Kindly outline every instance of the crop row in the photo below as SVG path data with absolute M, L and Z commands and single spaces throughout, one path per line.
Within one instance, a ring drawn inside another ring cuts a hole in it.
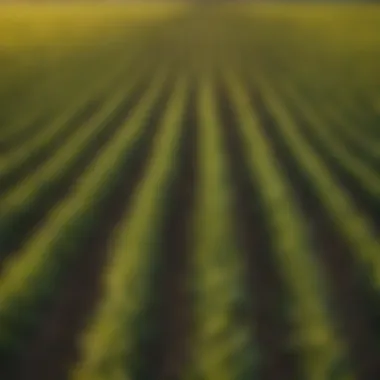
M 184 379 L 237 380 L 259 376 L 263 352 L 256 338 L 255 313 L 254 301 L 247 287 L 244 249 L 237 236 L 233 201 L 236 196 L 229 167 L 230 152 L 225 143 L 224 124 L 231 122 L 239 137 L 247 180 L 256 184 L 259 201 L 266 217 L 258 222 L 268 226 L 273 252 L 260 252 L 273 256 L 285 289 L 283 317 L 292 327 L 287 349 L 296 353 L 302 379 L 313 380 L 339 379 L 348 380 L 355 378 L 355 365 L 350 364 L 345 335 L 339 327 L 338 318 L 331 307 L 331 282 L 327 281 L 308 225 L 309 221 L 297 198 L 297 192 L 277 158 L 273 142 L 265 129 L 275 128 L 339 234 L 351 247 L 360 274 L 368 276 L 367 286 L 373 288 L 378 296 L 380 282 L 379 241 L 364 211 L 359 209 L 349 192 L 341 186 L 333 171 L 305 137 L 302 129 L 309 128 L 313 140 L 335 154 L 338 161 L 355 175 L 369 191 L 377 186 L 376 174 L 371 175 L 344 148 L 316 113 L 312 111 L 288 82 L 275 82 L 267 75 L 252 75 L 244 85 L 242 74 L 233 66 L 215 77 L 204 71 L 196 81 L 196 121 L 197 139 L 194 219 L 189 232 L 194 242 L 189 266 L 192 324 L 189 328 L 189 366 L 183 369 Z M 20 229 L 31 213 L 38 211 L 49 193 L 56 190 L 100 136 L 105 142 L 74 182 L 71 191 L 51 208 L 44 219 L 26 239 L 19 249 L 5 260 L 0 278 L 0 360 L 19 353 L 47 307 L 53 303 L 56 290 L 76 260 L 75 251 L 92 232 L 100 209 L 121 176 L 131 175 L 130 159 L 142 146 L 150 113 L 162 96 L 167 82 L 174 82 L 168 105 L 164 107 L 142 177 L 133 191 L 132 199 L 108 245 L 108 261 L 103 269 L 102 288 L 97 305 L 83 333 L 77 337 L 81 355 L 71 375 L 74 380 L 90 380 L 138 378 L 146 365 L 144 348 L 155 335 L 157 324 L 150 312 L 156 292 L 154 279 L 162 267 L 164 245 L 162 234 L 169 208 L 181 206 L 171 204 L 174 180 L 179 174 L 178 157 L 184 134 L 186 111 L 190 90 L 190 78 L 186 72 L 174 77 L 168 73 L 168 63 L 148 75 L 149 66 L 142 66 L 135 78 L 120 81 L 124 62 L 118 74 L 112 73 L 96 85 L 104 100 L 91 116 L 43 162 L 18 184 L 13 185 L 0 201 L 0 242 L 3 248 L 14 230 L 14 240 L 19 239 Z M 22 144 L 23 153 L 10 153 L 8 170 L 12 172 L 43 146 L 49 150 L 54 144 L 55 135 L 68 127 L 70 116 L 78 110 L 73 102 L 73 109 L 60 117 L 60 122 L 47 127 L 29 143 Z M 259 103 L 250 98 L 250 87 L 259 92 L 275 124 L 266 126 Z M 233 113 L 232 121 L 221 118 L 218 90 L 224 93 Z M 296 111 L 309 116 L 302 127 L 295 116 Z M 152 78 L 147 90 L 142 84 L 147 77 Z M 91 95 L 88 90 L 81 98 L 84 104 Z
M 101 94 L 107 98 L 90 118 L 74 131 L 69 140 L 61 145 L 50 154 L 50 158 L 27 176 L 18 181 L 9 191 L 4 194 L 0 202 L 0 212 L 1 216 L 0 237 L 2 251 L 12 242 L 12 231 L 17 233 L 19 239 L 20 230 L 18 226 L 23 225 L 28 217 L 36 212 L 49 194 L 56 192 L 62 184 L 62 179 L 66 177 L 78 167 L 78 163 L 86 156 L 93 146 L 97 147 L 96 142 L 100 139 L 104 141 L 109 134 L 112 139 L 113 125 L 118 128 L 119 120 L 114 121 L 116 116 L 127 118 L 126 101 L 131 103 L 140 79 L 136 74 L 135 79 L 129 83 L 119 82 L 116 88 L 112 86 L 107 92 Z M 47 144 L 49 151 L 51 145 Z M 26 157 L 28 163 L 30 158 Z
M 43 309 L 43 305 L 52 301 L 54 294 L 54 289 L 75 258 L 71 256 L 76 248 L 91 231 L 97 212 L 117 181 L 118 176 L 123 174 L 128 168 L 128 162 L 132 153 L 137 149 L 144 133 L 145 122 L 153 105 L 157 101 L 164 78 L 164 73 L 158 73 L 150 88 L 142 100 L 122 127 L 78 180 L 69 196 L 55 206 L 50 212 L 46 221 L 30 238 L 23 246 L 15 257 L 11 256 L 4 266 L 0 282 L 0 345 L 2 354 L 11 353 L 20 346 Z

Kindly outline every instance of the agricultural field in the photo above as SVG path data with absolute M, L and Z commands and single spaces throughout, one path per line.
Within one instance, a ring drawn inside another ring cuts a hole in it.
M 0 10 L 0 380 L 380 380 L 380 7 L 360 5 L 229 5 L 137 4 L 125 6 L 2 6 Z

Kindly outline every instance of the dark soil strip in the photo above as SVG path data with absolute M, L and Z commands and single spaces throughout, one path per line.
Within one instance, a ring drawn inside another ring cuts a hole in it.
M 380 318 L 379 310 L 370 291 L 366 291 L 368 283 L 361 275 L 360 266 L 354 261 L 353 254 L 350 248 L 345 242 L 319 200 L 311 184 L 302 172 L 299 164 L 287 145 L 259 92 L 252 90 L 251 94 L 254 108 L 262 122 L 263 129 L 272 143 L 273 151 L 278 161 L 281 165 L 296 194 L 298 203 L 304 214 L 308 219 L 309 226 L 313 236 L 316 251 L 327 277 L 328 283 L 332 293 L 332 309 L 337 318 L 337 325 L 348 343 L 351 362 L 360 380 L 374 380 L 380 378 L 380 348 L 378 343 L 380 336 L 379 324 Z
M 295 119 L 299 128 L 307 142 L 312 146 L 327 165 L 330 168 L 341 187 L 349 193 L 358 209 L 363 211 L 372 224 L 379 237 L 380 237 L 380 200 L 371 194 L 359 180 L 340 164 L 334 152 L 325 147 L 323 143 L 316 138 L 307 123 L 302 117 L 294 111 Z M 373 166 L 372 169 L 377 170 Z
M 57 181 L 41 185 L 41 191 L 36 201 L 27 208 L 22 210 L 19 214 L 12 216 L 15 218 L 0 231 L 0 274 L 1 272 L 2 264 L 7 257 L 21 247 L 23 243 L 44 220 L 44 219 L 54 205 L 68 195 L 76 182 L 76 179 L 80 177 L 102 148 L 115 134 L 122 124 L 127 118 L 129 113 L 138 102 L 147 86 L 147 82 L 144 81 L 131 97 L 126 98 L 123 103 L 119 106 L 108 126 L 98 133 L 95 138 L 85 149 L 75 162 L 67 168 L 67 172 Z
M 284 317 L 287 297 L 285 287 L 278 270 L 278 265 L 275 260 L 271 235 L 266 222 L 266 213 L 260 201 L 259 184 L 250 180 L 235 117 L 228 99 L 222 87 L 219 92 L 219 104 L 222 120 L 225 144 L 230 156 L 230 170 L 235 193 L 234 202 L 237 235 L 243 250 L 246 254 L 246 261 L 248 276 L 248 282 L 254 307 L 253 320 L 252 324 L 254 328 L 254 340 L 258 342 L 262 357 L 261 372 L 258 378 L 262 380 L 294 380 L 299 378 L 296 354 L 288 346 L 290 339 L 291 327 Z
M 83 108 L 79 110 L 75 116 L 70 120 L 66 126 L 62 128 L 60 132 L 53 138 L 50 144 L 32 152 L 27 159 L 11 171 L 2 176 L 0 187 L 0 196 L 14 186 L 29 173 L 35 170 L 59 148 L 66 143 L 71 136 L 91 118 L 100 107 L 104 99 L 96 98 L 87 103 Z
M 120 173 L 119 181 L 114 190 L 106 200 L 98 217 L 93 231 L 75 255 L 78 259 L 55 297 L 53 306 L 40 321 L 38 330 L 15 365 L 4 376 L 4 371 L 0 371 L 0 378 L 10 380 L 66 380 L 70 369 L 80 358 L 80 352 L 77 343 L 81 333 L 86 325 L 89 318 L 96 308 L 101 291 L 101 274 L 107 259 L 108 244 L 114 228 L 125 214 L 129 208 L 131 197 L 139 181 L 142 177 L 157 129 L 157 121 L 164 109 L 169 95 L 170 88 L 168 85 L 159 102 L 154 106 L 147 122 L 147 129 L 143 138 L 136 147 L 131 162 L 126 163 L 126 168 L 129 168 L 124 175 Z M 125 108 L 124 115 L 129 111 Z
M 141 354 L 143 365 L 135 379 L 142 380 L 180 380 L 187 362 L 188 346 L 188 334 L 190 323 L 190 301 L 187 287 L 188 279 L 189 260 L 192 246 L 190 230 L 192 223 L 192 211 L 195 177 L 196 143 L 195 92 L 192 90 L 190 97 L 184 122 L 184 132 L 178 157 L 177 175 L 169 190 L 172 195 L 168 201 L 166 219 L 164 223 L 161 238 L 161 247 L 158 258 L 160 271 L 154 280 L 156 290 L 154 296 L 155 301 L 152 308 L 151 317 L 155 332 L 142 350 Z

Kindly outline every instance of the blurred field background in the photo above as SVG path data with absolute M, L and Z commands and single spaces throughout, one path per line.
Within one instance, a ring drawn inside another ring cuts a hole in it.
M 375 4 L 345 4 L 144 2 L 129 4 L 6 4 L 0 6 L 0 380 L 379 380 L 380 374 L 380 7 Z

